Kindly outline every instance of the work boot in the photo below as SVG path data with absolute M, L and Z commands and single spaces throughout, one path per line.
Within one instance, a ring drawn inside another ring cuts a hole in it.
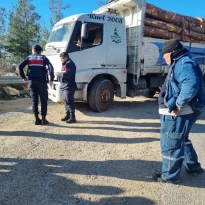
M 42 115 L 42 125 L 47 125 L 49 123 L 46 119 L 46 115 Z
M 73 112 L 71 113 L 70 114 L 70 118 L 65 122 L 68 123 L 75 123 L 76 122 L 75 113 Z
M 38 114 L 35 114 L 35 125 L 41 125 L 42 121 L 39 117 Z
M 67 111 L 65 117 L 61 118 L 61 121 L 65 121 L 69 120 L 70 117 L 70 113 L 68 112 Z

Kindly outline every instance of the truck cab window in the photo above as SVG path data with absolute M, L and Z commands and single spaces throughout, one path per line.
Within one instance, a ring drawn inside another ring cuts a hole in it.
M 73 29 L 74 24 L 75 23 L 72 22 L 68 23 L 57 25 L 53 28 L 49 38 L 48 41 L 48 43 L 53 42 L 64 42 L 68 41 L 68 40 L 70 37 L 71 33 Z
M 92 47 L 98 46 L 102 44 L 103 40 L 102 36 L 103 37 L 102 33 L 103 35 L 103 25 L 99 24 L 90 24 L 89 26 L 88 39 L 83 39 L 83 44 L 85 41 L 85 46 L 87 43 L 87 46 Z
M 78 22 L 75 27 L 69 44 L 68 47 L 68 51 L 69 53 L 78 51 L 92 48 L 98 46 L 100 46 L 103 42 L 103 24 L 95 23 L 89 23 L 88 32 L 88 37 L 87 39 L 81 38 L 81 31 L 82 23 L 80 22 Z

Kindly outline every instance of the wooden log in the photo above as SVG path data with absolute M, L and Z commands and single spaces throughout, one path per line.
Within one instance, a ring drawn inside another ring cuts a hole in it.
M 205 19 L 204 19 L 201 17 L 197 17 L 197 18 L 200 22 L 201 26 L 200 24 L 200 27 L 203 28 L 205 27 Z
M 190 35 L 188 31 L 186 29 L 184 35 L 184 39 L 181 38 L 183 37 L 179 34 L 178 34 L 161 29 L 145 25 L 144 28 L 144 35 L 145 37 L 149 37 L 161 39 L 174 39 L 179 40 L 185 42 L 190 42 L 190 41 L 194 43 L 205 43 L 205 39 L 204 41 L 203 38 L 196 37 L 198 38 L 196 39 L 194 38 L 196 34 L 194 36 L 192 32 L 191 40 L 190 37 Z
M 156 38 L 165 39 L 174 39 L 181 40 L 181 35 L 171 32 L 158 28 L 153 27 L 145 25 L 144 30 L 144 36 L 152 37 Z
M 189 30 L 190 29 L 192 31 L 194 31 L 198 33 L 205 34 L 205 25 L 204 27 L 202 26 L 203 27 L 198 27 L 193 24 L 194 23 L 189 23 L 188 21 L 184 19 L 185 28 Z
M 200 26 L 201 24 L 200 20 L 189 16 L 185 16 L 175 13 L 161 9 L 151 4 L 147 3 L 146 6 L 146 13 L 147 13 L 151 16 L 162 21 L 169 22 L 167 23 L 172 23 L 178 26 L 181 26 L 183 18 L 184 18 L 191 23 L 197 26 Z
M 203 34 L 205 34 L 205 26 L 204 28 L 198 27 L 197 27 L 192 23 L 188 23 L 188 22 L 185 18 L 182 22 L 182 26 L 180 27 L 170 23 L 168 23 L 158 20 L 147 17 L 145 17 L 145 22 L 144 20 L 145 25 L 146 25 L 162 29 L 167 30 L 171 32 L 177 33 L 179 34 L 183 33 L 183 27 L 185 30 L 185 28 L 192 31 Z
M 199 41 L 205 41 L 205 35 L 203 34 L 202 34 L 192 31 L 189 32 L 186 28 L 185 31 L 185 36 L 187 36 Z
M 144 23 L 146 25 L 157 28 L 165 30 L 179 34 L 183 33 L 182 32 L 182 28 L 173 24 L 169 23 L 167 23 L 157 20 L 149 18 L 146 17 Z

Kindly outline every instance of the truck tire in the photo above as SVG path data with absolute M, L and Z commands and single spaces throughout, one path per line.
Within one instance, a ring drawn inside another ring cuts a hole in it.
M 156 93 L 157 92 L 153 90 L 149 90 L 147 96 L 149 98 L 153 98 Z
M 108 110 L 111 105 L 112 105 L 114 96 L 114 87 L 111 81 L 106 79 L 97 79 L 92 85 L 89 91 L 88 96 L 88 103 L 91 109 L 97 112 L 102 112 Z

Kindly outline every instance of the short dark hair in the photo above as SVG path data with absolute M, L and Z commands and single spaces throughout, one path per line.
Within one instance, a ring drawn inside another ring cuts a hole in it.
M 42 51 L 42 47 L 38 44 L 34 44 L 32 47 L 32 49 L 33 49 L 38 52 L 41 52 Z
M 69 54 L 66 52 L 62 52 L 61 54 L 60 52 L 60 57 L 68 57 L 69 59 Z

